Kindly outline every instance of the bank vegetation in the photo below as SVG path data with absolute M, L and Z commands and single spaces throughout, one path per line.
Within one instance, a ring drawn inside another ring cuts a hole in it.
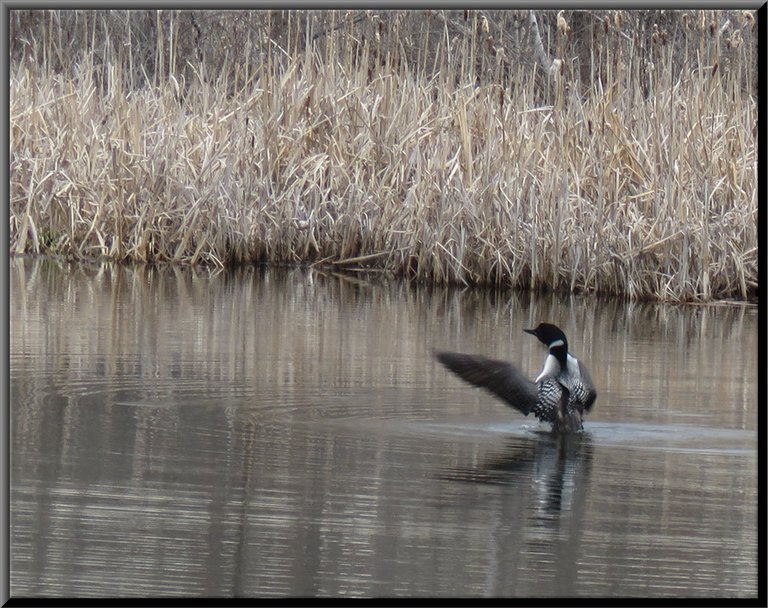
M 249 263 L 309 264 L 384 271 L 419 281 L 608 293 L 623 297 L 686 301 L 755 297 L 757 287 L 756 14 L 743 11 L 309 11 L 53 11 L 11 11 L 10 112 L 10 252 L 137 262 L 228 266 Z

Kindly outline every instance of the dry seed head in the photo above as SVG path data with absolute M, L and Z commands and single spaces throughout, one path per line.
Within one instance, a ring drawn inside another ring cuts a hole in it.
M 618 31 L 621 31 L 622 23 L 622 13 L 624 12 L 619 10 L 614 13 L 614 20 L 615 26 Z
M 550 74 L 555 75 L 562 74 L 564 68 L 562 59 L 554 59 L 550 67 Z
M 609 28 L 610 24 L 608 16 L 607 15 L 604 19 L 604 33 L 607 35 L 609 31 Z
M 743 10 L 741 14 L 743 21 L 744 24 L 748 24 L 749 25 L 754 26 L 754 16 L 752 12 L 752 11 Z
M 494 48 L 496 59 L 497 65 L 499 65 L 505 61 L 506 61 L 506 56 L 505 51 L 503 47 L 499 46 Z
M 557 16 L 557 29 L 562 35 L 567 36 L 570 31 L 570 27 L 563 16 L 564 11 L 561 10 Z
M 481 18 L 481 25 L 483 33 L 489 33 L 489 23 L 487 18 L 483 15 Z
M 728 40 L 727 47 L 734 50 L 738 49 L 743 41 L 740 30 L 736 30 L 731 36 Z

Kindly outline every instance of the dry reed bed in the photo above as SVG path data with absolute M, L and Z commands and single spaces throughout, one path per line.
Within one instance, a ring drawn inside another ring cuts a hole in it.
M 633 298 L 697 301 L 751 295 L 757 286 L 756 102 L 733 81 L 696 64 L 687 75 L 674 80 L 660 53 L 654 72 L 656 94 L 645 98 L 639 87 L 625 86 L 642 66 L 619 62 L 612 80 L 579 96 L 561 75 L 548 79 L 551 106 L 537 101 L 535 66 L 514 66 L 508 88 L 496 84 L 464 85 L 459 77 L 471 59 L 471 47 L 438 54 L 444 65 L 432 80 L 388 61 L 369 77 L 370 54 L 330 61 L 314 48 L 291 57 L 265 63 L 249 86 L 227 97 L 226 70 L 212 83 L 202 77 L 186 86 L 171 75 L 161 85 L 130 91 L 119 68 L 110 65 L 104 87 L 96 85 L 87 55 L 74 78 L 65 78 L 28 61 L 12 65 L 10 95 L 11 253 L 59 253 L 72 256 L 105 256 L 118 260 L 226 265 L 259 261 L 278 263 L 320 262 L 388 269 L 396 274 L 429 281 L 490 284 L 606 292 Z

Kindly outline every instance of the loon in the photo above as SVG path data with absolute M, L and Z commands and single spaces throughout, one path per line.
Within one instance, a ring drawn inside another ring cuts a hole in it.
M 533 335 L 549 349 L 542 371 L 534 381 L 530 381 L 522 372 L 508 362 L 491 359 L 483 356 L 449 352 L 436 352 L 435 356 L 444 366 L 467 382 L 490 391 L 527 416 L 531 411 L 540 420 L 551 424 L 553 432 L 569 432 L 582 430 L 582 414 L 590 411 L 596 399 L 597 394 L 586 366 L 568 352 L 568 344 L 564 332 L 553 324 L 541 323 L 534 329 L 524 329 L 526 333 Z

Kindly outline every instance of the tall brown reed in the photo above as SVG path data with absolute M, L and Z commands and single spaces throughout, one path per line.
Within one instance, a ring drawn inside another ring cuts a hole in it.
M 645 38 L 624 35 L 620 18 L 597 24 L 594 56 L 589 69 L 567 54 L 569 29 L 558 29 L 563 55 L 545 72 L 539 64 L 510 61 L 477 14 L 457 35 L 443 21 L 443 37 L 423 36 L 412 53 L 394 43 L 402 17 L 388 21 L 387 39 L 369 35 L 384 30 L 339 13 L 319 38 L 305 13 L 288 13 L 287 47 L 272 46 L 262 62 L 227 62 L 214 74 L 188 57 L 193 75 L 181 70 L 174 35 L 157 34 L 155 75 L 138 88 L 130 56 L 95 65 L 93 52 L 81 54 L 73 73 L 55 72 L 47 58 L 63 52 L 56 36 L 12 64 L 10 102 L 11 252 L 56 253 L 76 257 L 105 256 L 119 260 L 223 265 L 267 261 L 274 263 L 327 263 L 349 268 L 379 268 L 419 280 L 607 292 L 632 298 L 698 301 L 727 297 L 747 298 L 757 287 L 756 102 L 744 82 L 754 63 L 749 22 L 738 30 L 740 43 L 725 45 L 704 18 L 703 30 L 691 24 L 687 71 L 675 70 L 679 55 L 656 28 Z

